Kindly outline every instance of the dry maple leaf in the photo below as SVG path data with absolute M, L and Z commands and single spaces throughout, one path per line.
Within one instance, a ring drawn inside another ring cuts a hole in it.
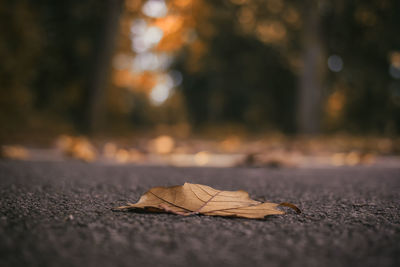
M 185 216 L 189 215 L 200 214 L 214 216 L 222 216 L 261 219 L 269 215 L 285 214 L 286 213 L 276 208 L 279 206 L 286 206 L 295 210 L 300 214 L 300 210 L 292 204 L 288 203 L 284 203 L 278 204 L 274 203 L 262 202 L 250 199 L 249 194 L 243 190 L 235 191 L 221 191 L 205 185 L 186 183 L 182 186 L 162 187 L 156 187 L 152 188 L 143 195 L 141 197 L 137 203 L 119 207 L 113 210 L 143 210 L 151 212 L 167 212 Z

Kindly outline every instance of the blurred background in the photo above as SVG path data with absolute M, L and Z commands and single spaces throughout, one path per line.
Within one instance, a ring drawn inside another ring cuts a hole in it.
M 376 155 L 391 155 L 400 153 L 400 34 L 400 2 L 395 0 L 306 0 L 75 0 L 63 1 L 41 0 L 3 0 L 0 5 L 0 142 L 3 146 L 3 156 L 17 158 L 44 156 L 32 148 L 55 147 L 68 155 L 92 161 L 99 156 L 125 162 L 160 162 L 166 158 L 151 158 L 151 155 L 169 155 L 169 161 L 202 163 L 219 162 L 228 165 L 287 164 L 288 155 L 328 155 L 331 163 L 338 164 L 372 162 Z M 222 158 L 226 154 L 239 155 L 243 158 Z

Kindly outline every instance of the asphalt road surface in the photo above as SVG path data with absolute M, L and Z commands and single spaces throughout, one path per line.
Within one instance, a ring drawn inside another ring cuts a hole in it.
M 0 266 L 232 266 L 375 266 L 400 266 L 400 168 L 356 167 L 329 169 L 176 168 L 172 167 L 109 166 L 74 162 L 32 162 L 0 161 Z M 299 215 L 289 209 L 285 215 L 269 217 L 263 220 L 233 219 L 219 217 L 197 216 L 184 217 L 170 214 L 152 214 L 129 212 L 112 212 L 111 208 L 130 202 L 135 202 L 149 187 L 182 184 L 186 182 L 206 184 L 221 190 L 244 189 L 253 197 L 273 202 L 290 202 L 299 206 L 303 212 Z

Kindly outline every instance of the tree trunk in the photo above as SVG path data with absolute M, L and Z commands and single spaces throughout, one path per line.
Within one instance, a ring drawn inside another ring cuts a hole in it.
M 103 106 L 103 100 L 104 92 L 108 84 L 112 58 L 119 29 L 119 19 L 122 12 L 123 0 L 106 0 L 105 6 L 106 10 L 106 16 L 102 36 L 99 41 L 99 47 L 95 60 L 92 74 L 89 78 L 87 89 L 87 96 L 85 109 L 83 130 L 89 133 L 93 133 L 98 130 L 103 122 L 104 113 Z
M 306 5 L 307 9 L 305 12 L 305 21 L 303 37 L 303 66 L 299 82 L 299 91 L 297 107 L 297 124 L 299 134 L 312 135 L 320 133 L 321 116 L 322 108 L 322 90 L 326 67 L 324 46 L 320 27 L 321 23 L 321 18 L 318 6 L 318 1 L 309 1 L 309 5 Z

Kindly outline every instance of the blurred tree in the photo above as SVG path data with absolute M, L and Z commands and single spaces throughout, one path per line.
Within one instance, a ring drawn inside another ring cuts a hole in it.
M 400 38 L 396 33 L 400 23 L 400 3 L 395 0 L 314 1 L 286 0 L 114 0 L 100 1 L 4 0 L 0 6 L 0 54 L 3 63 L 0 67 L 0 120 L 4 126 L 1 130 L 39 125 L 39 120 L 48 121 L 48 128 L 54 128 L 62 122 L 72 123 L 79 131 L 95 129 L 102 118 L 110 118 L 110 123 L 144 126 L 156 123 L 181 123 L 186 119 L 183 114 L 188 111 L 191 123 L 197 126 L 226 123 L 238 123 L 252 130 L 277 130 L 288 132 L 317 133 L 321 130 L 398 134 L 400 130 Z M 113 65 L 112 86 L 108 85 L 107 71 Z M 139 36 L 137 32 L 145 28 L 148 35 Z M 126 12 L 120 13 L 124 4 Z M 144 50 L 143 41 L 148 42 Z
M 109 73 L 111 69 L 112 56 L 113 56 L 119 30 L 120 26 L 119 22 L 121 14 L 122 14 L 123 0 L 106 0 L 105 3 L 105 7 L 106 11 L 104 25 L 102 30 L 100 42 L 92 72 L 88 80 L 87 87 L 87 92 L 85 96 L 84 105 L 86 107 L 84 125 L 86 131 L 93 132 L 97 130 L 101 127 L 101 121 L 104 114 L 103 107 L 102 109 L 104 92 L 108 84 Z
M 20 117 L 15 123 L 22 126 L 33 119 L 36 123 L 38 118 L 53 121 L 55 125 L 62 121 L 70 121 L 79 130 L 86 132 L 95 128 L 102 114 L 101 100 L 103 92 L 107 86 L 107 71 L 110 67 L 111 59 L 114 49 L 113 44 L 119 28 L 119 18 L 123 0 L 96 1 L 92 0 L 83 1 L 19 0 L 13 1 L 4 1 L 0 4 L 2 35 L 5 39 L 1 41 L 0 51 L 3 61 L 2 68 L 0 72 L 2 83 L 2 93 L 7 94 L 0 99 L 5 102 L 2 106 L 6 117 Z
M 285 131 L 293 131 L 297 117 L 297 131 L 301 133 L 317 133 L 321 131 L 321 120 L 323 120 L 323 130 L 343 130 L 353 132 L 399 133 L 400 129 L 399 115 L 400 75 L 400 57 L 399 36 L 395 33 L 400 24 L 397 14 L 400 9 L 398 1 L 393 0 L 343 1 L 327 1 L 269 0 L 265 1 L 251 0 L 211 1 L 203 0 L 193 3 L 194 29 L 197 35 L 196 40 L 186 45 L 178 67 L 184 74 L 183 90 L 192 119 L 195 124 L 212 121 L 217 122 L 233 120 L 249 125 L 253 123 L 259 127 L 264 125 Z M 297 94 L 292 80 L 298 80 Z M 245 114 L 257 114 L 250 121 Z M 256 101 L 263 101 L 264 105 L 258 105 Z
M 206 124 L 219 124 L 225 122 L 241 123 L 250 127 L 254 130 L 279 129 L 288 132 L 294 132 L 294 121 L 293 117 L 296 97 L 295 86 L 295 76 L 291 70 L 287 59 L 277 47 L 287 41 L 287 31 L 284 25 L 274 17 L 269 16 L 270 12 L 265 7 L 265 1 L 237 1 L 238 4 L 226 1 L 196 1 L 192 8 L 194 23 L 194 29 L 197 35 L 196 40 L 192 42 L 184 49 L 176 66 L 183 74 L 184 79 L 182 88 L 191 117 L 193 123 L 198 126 Z
M 33 81 L 38 76 L 37 63 L 41 55 L 43 42 L 42 38 L 43 34 L 42 30 L 38 21 L 37 15 L 28 1 L 20 1 L 4 0 L 0 5 L 0 57 L 2 61 L 0 65 L 0 120 L 2 132 L 16 129 L 21 124 L 28 124 L 27 115 L 33 111 L 32 100 L 35 96 L 31 89 Z
M 302 44 L 302 68 L 299 79 L 299 96 L 297 102 L 297 128 L 299 133 L 304 134 L 316 134 L 320 133 L 321 129 L 322 98 L 326 69 L 326 58 L 325 51 L 326 47 L 323 39 L 322 19 L 322 15 L 324 7 L 324 1 L 307 0 L 302 3 L 303 6 L 299 8 L 304 19 L 304 23 L 301 40 Z
M 70 117 L 78 130 L 87 132 L 97 128 L 102 114 L 101 109 L 102 93 L 107 85 L 107 74 L 114 49 L 113 45 L 118 30 L 122 1 L 118 0 L 99 1 L 67 1 L 57 2 L 46 0 L 39 0 L 34 3 L 41 19 L 41 25 L 46 33 L 44 37 L 45 45 L 39 66 L 40 72 L 35 88 L 37 92 L 35 102 L 38 109 L 54 111 L 58 114 Z
M 328 92 L 328 103 L 327 108 L 331 107 L 326 114 L 326 128 L 331 130 L 346 129 L 353 132 L 363 133 L 367 132 L 395 134 L 400 132 L 400 104 L 399 100 L 400 90 L 399 82 L 400 64 L 400 53 L 400 38 L 397 32 L 400 25 L 400 2 L 395 0 L 367 0 L 363 1 L 358 0 L 354 1 L 337 1 L 328 5 L 328 14 L 324 23 L 324 28 L 328 54 L 331 61 L 331 71 L 327 81 L 327 87 L 331 88 Z M 336 116 L 335 108 L 340 113 Z

